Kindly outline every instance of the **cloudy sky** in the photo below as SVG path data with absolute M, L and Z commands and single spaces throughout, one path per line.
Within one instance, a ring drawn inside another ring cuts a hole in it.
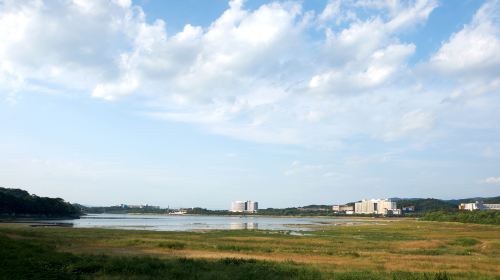
M 30 1 L 0 0 L 0 186 L 22 188 L 43 196 L 55 196 L 90 205 L 107 205 L 123 203 L 184 207 L 228 208 L 232 200 L 251 199 L 259 201 L 262 207 L 281 207 L 321 203 L 339 203 L 374 197 L 421 197 L 454 198 L 500 195 L 500 1 L 455 0 L 333 0 L 289 1 L 233 0 L 187 1 L 131 0 L 99 1 L 78 0 Z

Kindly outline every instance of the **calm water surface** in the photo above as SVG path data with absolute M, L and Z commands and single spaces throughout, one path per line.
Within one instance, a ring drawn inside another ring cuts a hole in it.
M 251 216 L 200 216 L 178 215 L 137 215 L 115 214 L 91 214 L 75 220 L 65 220 L 60 222 L 69 223 L 74 227 L 81 228 L 109 228 L 150 230 L 165 231 L 191 231 L 220 229 L 224 230 L 239 229 L 285 230 L 308 230 L 307 225 L 330 224 L 349 222 L 351 220 L 330 218 L 287 218 L 273 217 Z

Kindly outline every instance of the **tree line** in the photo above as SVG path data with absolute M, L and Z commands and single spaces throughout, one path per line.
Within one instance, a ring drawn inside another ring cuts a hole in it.
M 74 217 L 78 217 L 82 214 L 79 208 L 59 198 L 40 197 L 21 189 L 6 188 L 0 187 L 0 216 L 5 217 L 40 217 L 51 218 Z

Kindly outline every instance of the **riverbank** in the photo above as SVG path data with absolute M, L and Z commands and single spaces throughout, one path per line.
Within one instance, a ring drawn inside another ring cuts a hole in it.
M 195 275 L 212 275 L 205 279 L 217 279 L 210 272 L 211 266 L 221 268 L 221 279 L 247 279 L 228 276 L 241 274 L 234 272 L 239 265 L 242 271 L 259 271 L 261 276 L 268 276 L 275 270 L 277 279 L 392 279 L 397 275 L 397 279 L 498 279 L 500 275 L 500 226 L 401 220 L 382 224 L 366 224 L 343 227 L 328 225 L 320 225 L 305 236 L 292 236 L 288 231 L 242 230 L 195 232 L 160 232 L 156 231 L 33 227 L 23 224 L 0 224 L 0 236 L 6 243 L 28 242 L 18 246 L 46 246 L 55 252 L 75 256 L 84 263 L 105 258 L 102 263 L 112 263 L 115 272 L 108 274 L 109 267 L 98 267 L 88 272 L 78 272 L 85 277 L 104 279 L 110 278 L 155 279 L 168 274 L 170 266 L 186 260 L 192 274 L 184 275 L 179 279 L 197 279 Z M 164 268 L 153 269 L 140 277 L 131 260 L 137 257 L 142 258 L 136 262 Z M 83 264 L 78 261 L 63 266 L 76 267 Z M 434 278 L 437 274 L 448 278 Z M 36 259 L 42 256 L 32 256 Z

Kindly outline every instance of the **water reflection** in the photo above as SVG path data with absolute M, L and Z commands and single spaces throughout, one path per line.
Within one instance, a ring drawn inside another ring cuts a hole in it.
M 230 223 L 230 229 L 233 230 L 251 230 L 258 229 L 258 223 L 250 222 L 247 222 L 243 223 Z

